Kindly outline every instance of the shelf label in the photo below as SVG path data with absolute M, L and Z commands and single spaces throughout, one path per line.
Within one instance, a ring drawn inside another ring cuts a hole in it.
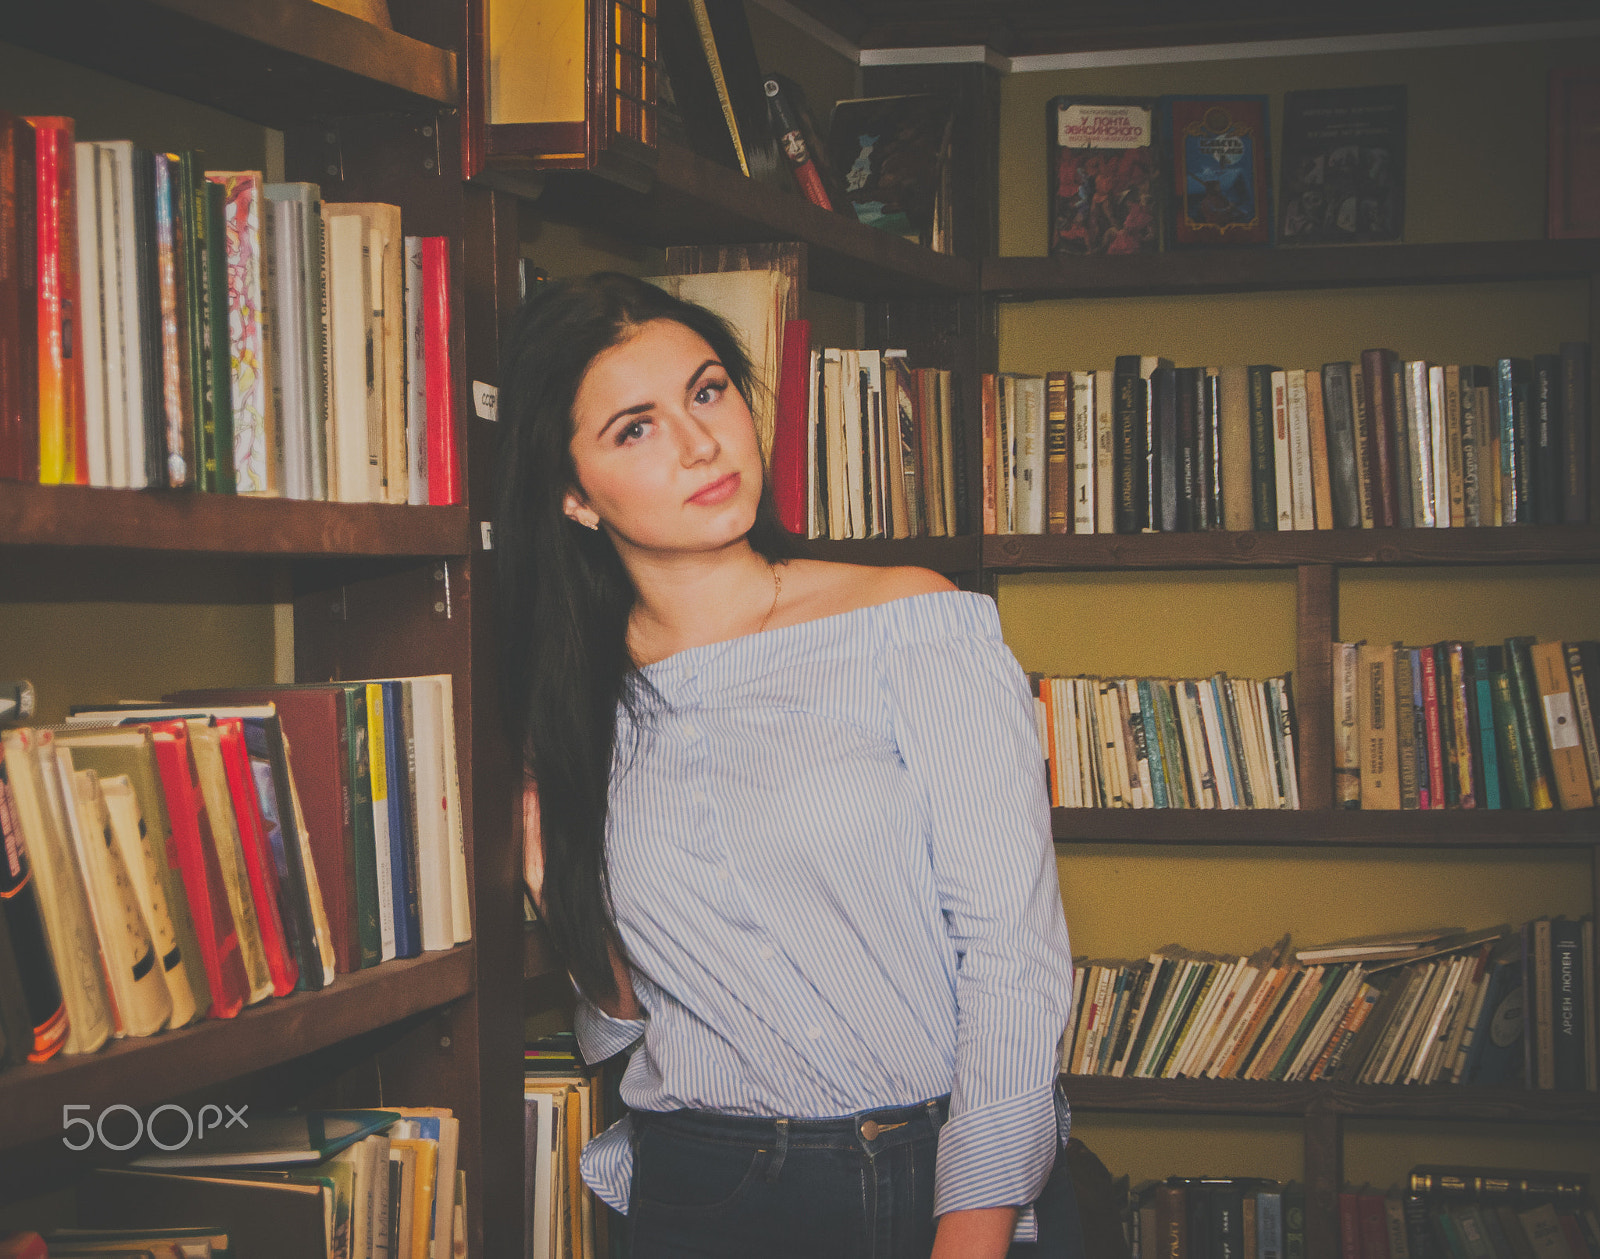
M 472 386 L 473 401 L 475 412 L 479 418 L 489 421 L 497 421 L 498 391 L 496 387 L 474 379 Z
M 493 549 L 492 526 L 492 522 L 486 521 L 480 522 L 481 542 L 482 550 L 489 551 Z

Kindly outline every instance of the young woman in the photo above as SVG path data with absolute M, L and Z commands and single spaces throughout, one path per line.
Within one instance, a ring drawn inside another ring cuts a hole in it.
M 621 1086 L 631 1114 L 586 1148 L 583 1177 L 606 1202 L 630 1215 L 634 1256 L 981 1257 L 1078 1253 L 1076 1210 L 1064 1172 L 1050 1175 L 1069 1120 L 1054 1083 L 1070 1006 L 1071 966 L 1031 702 L 1024 677 L 1002 640 L 993 603 L 925 570 L 872 568 L 791 558 L 766 490 L 745 353 L 717 317 L 629 277 L 603 274 L 540 293 L 507 335 L 501 415 L 506 427 L 497 543 L 507 716 L 527 769 L 526 878 L 580 994 L 575 1030 L 591 1063 L 636 1045 Z

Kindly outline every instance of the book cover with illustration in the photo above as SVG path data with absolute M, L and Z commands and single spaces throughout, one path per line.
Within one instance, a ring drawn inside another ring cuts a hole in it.
M 1168 248 L 1271 244 L 1272 228 L 1269 165 L 1268 101 L 1265 96 L 1225 97 L 1163 97 L 1161 104 L 1166 136 L 1165 153 L 1171 175 L 1172 196 Z
M 829 128 L 827 151 L 844 186 L 844 197 L 860 222 L 925 245 L 931 245 L 954 112 L 952 100 L 938 95 L 912 95 L 843 100 L 836 104 Z
M 1284 106 L 1279 242 L 1285 244 L 1316 244 L 1399 241 L 1403 239 L 1406 154 L 1406 86 L 1388 86 L 1286 92 Z
M 1162 242 L 1162 165 L 1155 135 L 1156 100 L 1150 98 L 1057 96 L 1048 102 L 1049 254 L 1101 255 L 1158 252 Z

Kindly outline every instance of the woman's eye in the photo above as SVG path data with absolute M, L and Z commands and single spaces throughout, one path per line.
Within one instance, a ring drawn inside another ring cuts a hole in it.
M 628 442 L 638 440 L 644 436 L 647 430 L 647 422 L 643 420 L 635 420 L 619 430 L 617 439 L 619 444 L 624 444 Z
M 707 405 L 716 399 L 727 387 L 726 382 L 716 381 L 709 381 L 701 384 L 694 396 L 694 402 L 698 405 Z

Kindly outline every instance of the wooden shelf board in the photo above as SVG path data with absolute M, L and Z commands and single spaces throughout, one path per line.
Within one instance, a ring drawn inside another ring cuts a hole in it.
M 277 128 L 324 117 L 382 111 L 431 112 L 454 105 L 457 95 L 457 55 L 380 27 L 311 0 L 50 0 L 10 6 L 4 36 L 9 41 Z
M 60 1134 L 63 1104 L 88 1104 L 92 1115 L 117 1102 L 138 1109 L 284 1062 L 448 1003 L 469 993 L 473 988 L 474 946 L 470 944 L 337 977 L 331 986 L 315 993 L 299 992 L 252 1006 L 232 1020 L 212 1020 L 155 1036 L 114 1041 L 96 1054 L 59 1056 L 43 1064 L 23 1064 L 0 1073 L 0 1146 L 12 1146 Z
M 894 541 L 876 540 L 843 540 L 811 539 L 798 541 L 799 554 L 813 558 L 860 564 L 921 566 L 949 575 L 974 572 L 978 567 L 979 538 L 969 537 L 926 537 Z
M 1074 1110 L 1299 1117 L 1311 1113 L 1380 1118 L 1498 1121 L 1592 1125 L 1600 1122 L 1600 1093 L 1560 1093 L 1517 1089 L 1452 1086 L 1362 1086 L 1316 1083 L 1278 1083 L 1259 1081 L 1159 1080 L 1063 1075 L 1063 1087 Z
M 932 252 L 813 205 L 798 194 L 768 187 L 676 145 L 664 144 L 660 150 L 652 191 L 644 194 L 587 174 L 548 174 L 540 208 L 554 216 L 590 225 L 599 223 L 632 239 L 659 246 L 691 244 L 729 244 L 779 240 L 804 242 L 809 246 L 808 281 L 812 288 L 853 298 L 969 295 L 977 285 L 977 267 L 972 261 Z
M 1378 245 L 1325 248 L 1290 247 L 1181 252 L 1100 257 L 1005 257 L 986 260 L 981 267 L 984 292 L 1015 299 L 1051 299 L 1317 289 L 1439 283 L 1575 279 L 1600 271 L 1600 242 L 1543 240 L 1405 245 Z
M 105 548 L 126 551 L 273 556 L 378 556 L 463 555 L 472 549 L 465 507 L 425 507 L 317 502 L 173 491 L 137 491 L 0 482 L 0 545 Z
M 1477 848 L 1592 846 L 1600 843 L 1600 813 L 1593 809 L 1580 811 L 1442 810 L 1419 811 L 1119 809 L 1052 809 L 1052 829 L 1057 842 L 1132 844 Z
M 1600 528 L 1588 526 L 1516 526 L 1503 528 L 1327 530 L 1068 535 L 993 535 L 982 538 L 983 567 L 990 571 L 1241 568 L 1266 568 L 1329 564 L 1343 566 L 1540 564 L 1600 562 Z

